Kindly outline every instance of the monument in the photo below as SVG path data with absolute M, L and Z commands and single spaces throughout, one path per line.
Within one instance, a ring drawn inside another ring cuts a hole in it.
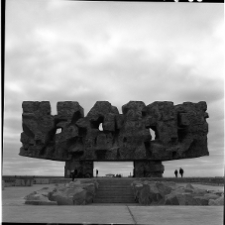
M 132 101 L 122 106 L 122 114 L 120 114 L 117 108 L 107 101 L 97 101 L 85 117 L 84 111 L 77 101 L 66 101 L 57 103 L 57 115 L 51 115 L 51 107 L 49 101 L 25 101 L 21 104 L 23 109 L 22 120 L 23 131 L 21 135 L 22 146 L 19 155 L 23 156 L 50 160 L 65 161 L 65 177 L 69 177 L 71 170 L 76 170 L 78 177 L 93 177 L 93 169 L 94 161 L 134 161 L 134 177 L 162 177 L 164 170 L 163 161 L 200 157 L 209 155 L 207 144 L 208 123 L 205 121 L 208 116 L 206 102 L 202 101 L 197 103 L 187 102 L 176 105 L 169 101 L 157 101 L 147 105 L 141 101 Z M 155 139 L 152 140 L 150 129 L 155 133 Z M 99 128 L 102 123 L 102 130 Z

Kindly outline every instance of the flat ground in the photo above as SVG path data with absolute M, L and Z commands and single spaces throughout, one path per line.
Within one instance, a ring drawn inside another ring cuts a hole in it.
M 35 185 L 30 187 L 6 187 L 2 192 L 2 222 L 34 223 L 82 223 L 115 224 L 119 223 L 126 224 L 173 225 L 208 224 L 219 225 L 223 225 L 223 206 L 142 206 L 135 204 L 96 204 L 81 206 L 44 206 L 24 205 L 24 197 L 33 191 L 41 189 L 43 187 L 50 186 L 52 185 Z M 194 186 L 211 190 L 218 190 L 223 191 L 225 187 L 219 186 L 214 186 L 194 184 Z

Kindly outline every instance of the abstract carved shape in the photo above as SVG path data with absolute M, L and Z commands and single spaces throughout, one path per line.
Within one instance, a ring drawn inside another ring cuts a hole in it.
M 136 164 L 135 172 L 137 177 L 145 174 L 148 176 L 161 176 L 164 170 L 162 161 L 197 157 L 209 155 L 207 144 L 208 125 L 206 121 L 208 117 L 206 102 L 202 101 L 197 103 L 187 102 L 175 106 L 173 102 L 165 101 L 157 101 L 147 105 L 141 101 L 132 101 L 122 106 L 122 114 L 120 114 L 117 108 L 107 101 L 97 101 L 85 117 L 84 111 L 78 102 L 73 101 L 57 102 L 57 115 L 53 116 L 51 113 L 50 103 L 47 101 L 38 102 L 24 101 L 22 105 L 23 109 L 22 120 L 23 131 L 21 134 L 21 141 L 23 145 L 20 150 L 20 155 L 30 157 L 62 161 L 66 161 L 66 167 L 71 170 L 78 165 L 90 165 L 88 166 L 79 166 L 81 173 L 91 175 L 91 169 L 93 165 L 93 161 L 134 161 Z M 155 139 L 152 140 L 150 129 L 155 133 Z

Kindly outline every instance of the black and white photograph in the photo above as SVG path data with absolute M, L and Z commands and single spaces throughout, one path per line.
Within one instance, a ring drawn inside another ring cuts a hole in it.
M 224 4 L 200 1 L 173 2 L 161 1 L 90 1 L 44 0 L 5 0 L 4 84 L 3 114 L 2 189 L 2 223 L 110 224 L 148 224 L 154 225 L 223 224 L 224 214 Z

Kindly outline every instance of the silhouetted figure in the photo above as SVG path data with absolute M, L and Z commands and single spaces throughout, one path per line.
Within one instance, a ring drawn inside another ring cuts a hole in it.
M 98 177 L 98 170 L 96 170 L 96 177 Z
M 183 177 L 184 171 L 181 167 L 179 170 L 179 172 L 181 176 L 182 177 Z
M 178 171 L 176 169 L 174 173 L 176 178 L 177 178 L 178 174 Z
M 72 174 L 72 180 L 73 182 L 76 176 L 77 178 L 77 171 L 76 168 Z

